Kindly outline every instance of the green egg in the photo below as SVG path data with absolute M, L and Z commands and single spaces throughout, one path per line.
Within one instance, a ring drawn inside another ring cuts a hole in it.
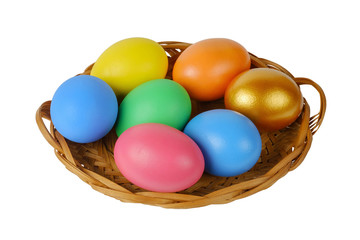
M 186 90 L 179 84 L 171 80 L 165 79 L 158 79 L 149 81 L 140 85 L 128 93 L 119 106 L 118 117 L 115 127 L 118 136 L 127 129 L 133 126 L 144 123 L 160 123 L 182 130 L 190 118 L 191 112 L 191 100 Z

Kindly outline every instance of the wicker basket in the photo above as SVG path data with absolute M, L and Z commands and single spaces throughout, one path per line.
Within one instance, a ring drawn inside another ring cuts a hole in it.
M 320 109 L 319 113 L 311 117 L 309 105 L 305 99 L 303 111 L 296 121 L 288 127 L 275 132 L 261 133 L 262 153 L 258 162 L 251 170 L 241 175 L 233 177 L 217 177 L 204 173 L 201 179 L 193 186 L 181 192 L 175 193 L 162 193 L 146 191 L 129 182 L 118 170 L 113 160 L 113 148 L 117 137 L 114 130 L 102 139 L 93 143 L 83 144 L 75 143 L 65 139 L 54 127 L 50 119 L 50 101 L 44 102 L 36 112 L 36 120 L 41 132 L 50 145 L 54 148 L 56 157 L 64 164 L 67 169 L 75 174 L 94 189 L 104 194 L 125 202 L 133 202 L 159 206 L 167 208 L 189 208 L 205 206 L 211 204 L 222 204 L 246 197 L 269 187 L 290 171 L 295 169 L 301 164 L 310 148 L 312 142 L 312 138 L 322 123 L 326 107 L 326 99 L 323 91 L 318 84 L 307 78 L 296 78 L 284 68 L 277 64 L 268 60 L 257 57 L 251 54 L 252 68 L 260 67 L 277 69 L 291 76 L 299 85 L 306 84 L 313 86 L 320 93 Z M 177 58 L 190 44 L 179 42 L 159 42 L 169 55 L 169 70 L 166 78 L 171 79 L 173 65 Z M 223 100 L 209 102 L 193 102 L 193 116 L 203 111 L 216 108 L 224 108 Z M 92 67 L 91 64 L 82 74 L 89 74 Z M 50 120 L 50 125 L 49 129 L 45 126 L 44 119 Z

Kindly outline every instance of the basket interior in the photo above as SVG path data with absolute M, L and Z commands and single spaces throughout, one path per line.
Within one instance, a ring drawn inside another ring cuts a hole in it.
M 292 151 L 300 127 L 303 113 L 295 122 L 286 128 L 273 132 L 261 133 L 262 145 L 262 151 L 261 156 L 255 166 L 247 172 L 238 176 L 232 177 L 220 177 L 214 176 L 204 173 L 201 179 L 193 186 L 180 193 L 202 196 L 235 184 L 257 178 L 263 175 L 278 163 L 281 159 Z M 113 150 L 117 137 L 114 128 L 108 135 L 96 142 L 85 144 L 75 143 L 67 140 L 68 145 L 78 167 L 87 169 L 97 173 L 118 184 L 130 191 L 134 193 L 147 191 L 131 183 L 120 173 L 115 164 L 113 156 Z M 224 108 L 223 98 L 219 100 L 210 102 L 192 102 L 192 117 L 200 113 L 211 109 Z

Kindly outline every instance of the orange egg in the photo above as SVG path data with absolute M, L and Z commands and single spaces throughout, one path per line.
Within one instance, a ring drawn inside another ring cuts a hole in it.
M 277 70 L 265 68 L 255 68 L 242 73 L 233 79 L 227 88 L 224 99 L 226 108 L 237 111 L 250 118 L 260 131 L 271 131 L 278 130 L 287 126 L 296 120 L 303 108 L 303 98 L 300 89 L 294 80 L 284 73 Z
M 188 92 L 191 98 L 201 101 L 212 101 L 223 97 L 227 86 L 234 77 L 240 73 L 250 68 L 251 63 L 250 56 L 244 47 L 238 43 L 232 40 L 223 38 L 214 38 L 200 41 L 190 46 L 182 53 L 174 64 L 173 73 L 173 80 L 182 85 Z

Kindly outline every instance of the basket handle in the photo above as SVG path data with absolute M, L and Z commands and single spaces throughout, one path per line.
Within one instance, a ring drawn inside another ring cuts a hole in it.
M 325 94 L 321 87 L 316 83 L 310 79 L 306 78 L 294 78 L 295 82 L 299 85 L 310 85 L 316 89 L 319 94 L 320 98 L 320 108 L 319 113 L 318 113 L 311 117 L 310 118 L 309 124 L 311 132 L 314 135 L 317 131 L 321 125 L 323 121 L 326 109 L 326 99 Z
M 56 149 L 61 152 L 63 152 L 61 146 L 56 139 L 55 139 L 53 134 L 51 134 L 45 125 L 43 118 L 50 120 L 50 109 L 51 101 L 46 101 L 48 102 L 44 102 L 39 108 L 36 113 L 36 122 L 38 126 L 40 131 L 49 144 L 55 149 Z

